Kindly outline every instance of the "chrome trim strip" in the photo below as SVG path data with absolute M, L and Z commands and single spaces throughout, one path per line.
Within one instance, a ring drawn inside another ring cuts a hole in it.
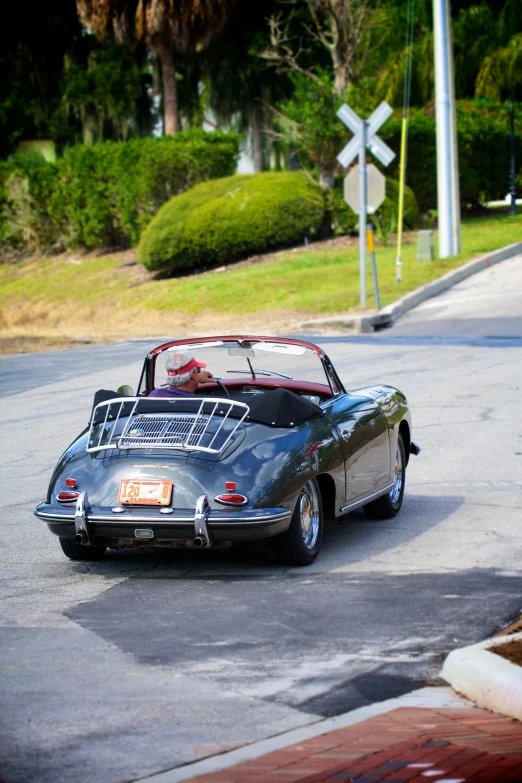
M 164 527 L 185 525 L 189 528 L 194 528 L 194 519 L 170 517 L 166 519 L 158 517 L 120 516 L 89 515 L 88 523 L 110 523 L 115 525 L 126 524 L 131 526 L 138 522 L 145 522 L 151 524 L 160 525 Z M 276 522 L 281 521 L 291 516 L 291 511 L 274 514 L 252 517 L 242 517 L 238 516 L 220 519 L 211 519 L 208 523 L 211 527 L 245 525 L 253 526 L 270 521 Z M 74 515 L 67 516 L 34 511 L 35 516 L 42 519 L 65 523 L 74 523 Z
M 364 505 L 368 502 L 389 492 L 394 486 L 394 481 L 381 489 L 367 495 L 362 498 L 357 499 L 351 502 L 340 508 L 341 513 L 359 506 Z
M 240 507 L 244 506 L 248 504 L 248 498 L 240 493 L 233 491 L 229 491 L 226 493 L 222 493 L 219 495 L 214 497 L 214 501 L 219 503 L 225 506 L 236 507 Z M 225 494 L 233 494 L 240 495 L 244 498 L 242 502 L 238 503 L 234 502 L 221 500 L 220 497 Z

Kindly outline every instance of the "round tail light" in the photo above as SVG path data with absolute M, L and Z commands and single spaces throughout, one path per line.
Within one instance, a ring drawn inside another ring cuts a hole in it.
M 225 505 L 240 506 L 244 505 L 248 503 L 248 498 L 242 494 L 236 493 L 225 493 L 219 495 L 215 497 L 215 501 Z
M 76 491 L 61 491 L 56 495 L 58 502 L 74 502 L 78 498 L 80 493 Z

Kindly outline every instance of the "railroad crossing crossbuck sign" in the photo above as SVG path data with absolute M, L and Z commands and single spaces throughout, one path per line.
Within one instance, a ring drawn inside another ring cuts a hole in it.
M 345 103 L 336 114 L 339 118 L 355 135 L 336 158 L 345 169 L 358 155 L 359 159 L 359 232 L 360 260 L 360 300 L 361 306 L 366 306 L 366 225 L 367 203 L 367 181 L 366 148 L 385 166 L 389 165 L 396 155 L 376 134 L 379 129 L 392 113 L 392 109 L 384 100 L 366 121 L 362 119 Z

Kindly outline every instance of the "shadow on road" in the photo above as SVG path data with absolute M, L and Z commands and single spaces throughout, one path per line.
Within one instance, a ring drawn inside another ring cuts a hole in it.
M 457 512 L 466 499 L 461 496 L 431 496 L 413 495 L 406 498 L 399 515 L 392 519 L 376 521 L 367 519 L 362 509 L 341 518 L 326 520 L 322 548 L 317 561 L 307 568 L 288 567 L 277 558 L 269 541 L 256 541 L 239 545 L 227 550 L 180 549 L 176 550 L 146 549 L 108 550 L 102 562 L 71 563 L 72 570 L 81 575 L 94 574 L 111 580 L 120 575 L 122 566 L 126 565 L 126 577 L 130 566 L 136 572 L 130 577 L 153 579 L 176 579 L 189 577 L 193 579 L 226 581 L 235 578 L 262 579 L 281 576 L 302 578 L 304 574 L 324 573 L 344 565 L 353 565 L 398 547 L 437 526 Z

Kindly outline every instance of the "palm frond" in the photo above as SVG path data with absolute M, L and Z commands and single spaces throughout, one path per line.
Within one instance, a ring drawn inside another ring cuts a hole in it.
M 518 33 L 511 38 L 507 46 L 498 49 L 484 58 L 476 80 L 475 93 L 477 97 L 483 97 L 495 100 L 500 100 L 522 85 L 522 33 Z

